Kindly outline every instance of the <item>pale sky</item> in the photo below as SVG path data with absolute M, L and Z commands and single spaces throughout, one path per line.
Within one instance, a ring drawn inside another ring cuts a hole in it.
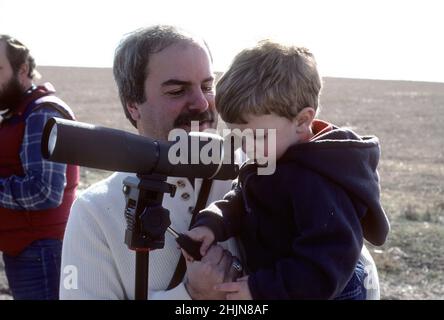
M 235 54 L 244 48 L 253 45 L 259 40 L 267 38 L 307 47 L 315 54 L 322 75 L 340 77 L 429 81 L 444 82 L 444 1 L 440 0 L 329 0 L 284 1 L 280 0 L 225 0 L 221 1 L 201 0 L 52 0 L 0 0 L 0 33 L 10 34 L 26 44 L 31 50 L 39 65 L 87 66 L 92 67 L 111 67 L 115 48 L 123 35 L 138 28 L 158 23 L 177 25 L 206 39 L 213 53 L 215 70 L 224 71 L 229 65 Z

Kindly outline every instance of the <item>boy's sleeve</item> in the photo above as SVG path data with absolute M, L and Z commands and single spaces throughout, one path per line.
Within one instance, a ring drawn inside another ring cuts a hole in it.
M 237 185 L 230 192 L 226 194 L 222 200 L 216 201 L 211 204 L 205 209 L 199 212 L 196 218 L 196 221 L 192 227 L 205 226 L 209 227 L 215 235 L 216 241 L 225 241 L 231 237 L 237 235 L 239 232 L 242 219 L 243 208 L 242 191 L 239 185 Z
M 299 229 L 292 242 L 292 255 L 280 260 L 268 269 L 261 269 L 249 276 L 249 286 L 254 299 L 331 299 L 341 292 L 354 272 L 363 244 L 360 222 L 353 208 L 353 204 L 343 190 L 333 184 L 314 177 L 310 177 L 309 183 L 299 183 L 303 186 L 294 188 L 292 192 L 292 205 L 295 224 Z M 300 181 L 308 181 L 304 179 Z

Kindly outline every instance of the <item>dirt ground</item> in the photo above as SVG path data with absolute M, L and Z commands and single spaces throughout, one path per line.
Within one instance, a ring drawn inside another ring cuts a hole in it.
M 444 299 L 444 125 L 444 83 L 436 83 L 325 78 L 321 102 L 322 107 L 320 117 L 337 125 L 350 127 L 360 134 L 374 134 L 380 138 L 382 152 L 379 172 L 381 179 L 382 201 L 391 222 L 392 230 L 387 243 L 379 248 L 368 246 L 378 266 L 382 299 Z M 63 99 L 72 107 L 79 120 L 135 132 L 124 117 L 120 105 L 110 69 L 42 67 L 40 71 L 44 77 L 42 81 L 51 81 Z M 81 168 L 81 190 L 110 173 L 98 170 Z M 10 299 L 5 277 L 0 263 L 0 299 Z

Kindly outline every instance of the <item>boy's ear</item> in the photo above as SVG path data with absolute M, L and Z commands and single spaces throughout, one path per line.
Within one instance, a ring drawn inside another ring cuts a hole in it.
M 316 114 L 316 111 L 311 107 L 306 107 L 299 112 L 296 118 L 296 122 L 298 127 L 310 127 L 312 122 L 313 121 Z

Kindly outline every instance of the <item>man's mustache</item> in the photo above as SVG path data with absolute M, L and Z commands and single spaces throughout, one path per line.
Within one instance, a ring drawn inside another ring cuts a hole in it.
M 185 125 L 190 125 L 191 121 L 208 122 L 212 122 L 214 121 L 214 117 L 212 113 L 208 111 L 204 111 L 206 112 L 198 113 L 185 113 L 178 116 L 174 122 L 174 127 L 179 127 Z

